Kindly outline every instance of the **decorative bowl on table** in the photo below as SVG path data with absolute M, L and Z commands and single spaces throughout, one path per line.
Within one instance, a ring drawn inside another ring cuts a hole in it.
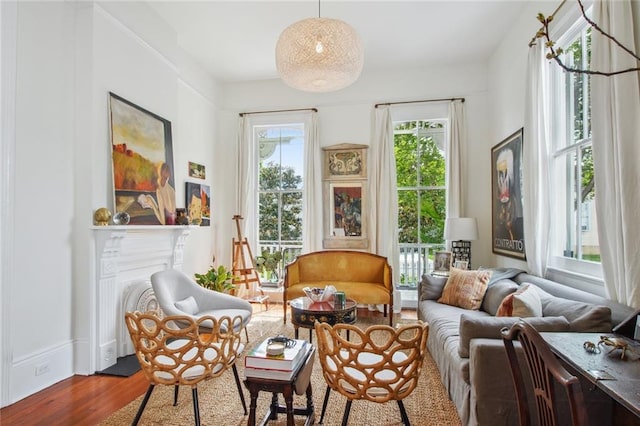
M 325 291 L 323 288 L 315 287 L 304 287 L 303 290 L 308 298 L 312 300 L 315 304 L 315 302 L 319 302 L 323 300 L 324 292 Z

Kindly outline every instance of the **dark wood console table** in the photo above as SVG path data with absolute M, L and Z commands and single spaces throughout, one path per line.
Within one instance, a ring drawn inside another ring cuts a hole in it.
M 640 418 L 640 342 L 619 336 L 614 336 L 624 338 L 632 349 L 633 353 L 628 352 L 624 360 L 620 358 L 621 354 L 619 349 L 610 352 L 611 346 L 599 345 L 600 353 L 591 353 L 585 350 L 583 346 L 584 342 L 588 341 L 597 345 L 602 335 L 613 337 L 613 334 L 601 333 L 547 332 L 539 333 L 557 356 L 593 384 L 625 408 L 636 417 Z M 614 378 L 607 380 L 596 378 L 594 371 L 604 371 Z
M 305 426 L 314 424 L 315 418 L 312 396 L 312 389 L 310 380 L 316 351 L 314 347 L 309 353 L 306 360 L 303 362 L 291 380 L 281 380 L 262 378 L 246 377 L 244 382 L 250 393 L 250 411 L 247 426 L 254 426 L 256 421 L 256 411 L 258 395 L 260 391 L 272 392 L 272 399 L 270 408 L 260 424 L 265 426 L 269 420 L 277 420 L 277 413 L 286 413 L 287 417 L 287 426 L 295 426 L 294 415 L 302 415 L 306 416 Z M 307 406 L 303 408 L 293 407 L 293 393 L 300 395 L 306 392 Z M 281 392 L 284 396 L 285 404 L 284 406 L 278 404 L 278 396 Z

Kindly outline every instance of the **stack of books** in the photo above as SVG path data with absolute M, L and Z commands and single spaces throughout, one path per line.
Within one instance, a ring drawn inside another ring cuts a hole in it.
M 274 380 L 291 380 L 300 366 L 307 358 L 308 354 L 312 348 L 311 344 L 303 340 L 292 339 L 295 344 L 285 348 L 284 352 L 280 355 L 271 355 L 267 354 L 267 347 L 269 339 L 265 340 L 248 352 L 245 358 L 245 376 L 248 377 L 273 379 Z

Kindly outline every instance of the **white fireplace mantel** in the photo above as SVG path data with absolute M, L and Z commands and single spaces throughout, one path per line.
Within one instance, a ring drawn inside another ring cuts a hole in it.
M 141 303 L 150 303 L 150 276 L 155 272 L 171 268 L 182 269 L 184 247 L 191 230 L 189 226 L 157 226 L 127 225 L 125 226 L 92 226 L 92 233 L 94 240 L 94 282 L 90 285 L 89 310 L 90 333 L 89 340 L 89 374 L 102 370 L 116 363 L 118 357 L 131 353 L 129 339 L 124 322 L 125 303 L 131 303 L 131 294 L 136 294 L 141 299 Z

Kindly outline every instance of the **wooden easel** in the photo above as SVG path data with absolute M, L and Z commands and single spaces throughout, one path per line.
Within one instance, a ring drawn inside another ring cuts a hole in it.
M 260 279 L 255 267 L 254 258 L 250 246 L 246 237 L 242 237 L 240 222 L 243 218 L 239 215 L 234 215 L 232 219 L 236 222 L 237 238 L 232 238 L 232 273 L 235 277 L 233 283 L 237 285 L 244 283 L 245 291 L 246 295 L 245 299 L 252 303 L 264 303 L 268 309 L 268 296 L 265 296 L 260 286 Z M 243 294 L 242 290 L 237 293 Z M 247 262 L 247 255 L 249 260 Z

